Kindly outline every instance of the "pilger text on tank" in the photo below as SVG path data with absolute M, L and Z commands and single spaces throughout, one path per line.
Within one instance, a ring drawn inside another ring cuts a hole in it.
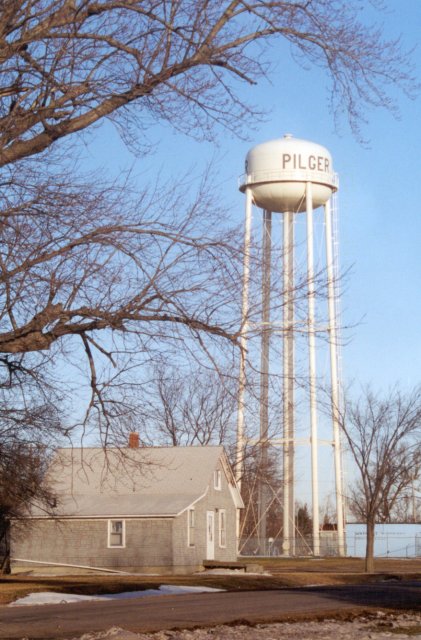
M 324 156 L 309 155 L 282 153 L 282 169 L 291 170 L 289 169 L 312 170 L 328 172 L 330 171 L 330 162 L 328 158 Z

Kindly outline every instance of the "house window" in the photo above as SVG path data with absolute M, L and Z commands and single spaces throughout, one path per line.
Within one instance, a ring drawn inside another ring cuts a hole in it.
M 220 491 L 222 488 L 221 473 L 221 469 L 220 471 L 219 469 L 214 471 L 214 487 L 215 489 Z
M 219 511 L 219 546 L 222 547 L 226 547 L 226 511 L 222 509 L 220 510 Z
M 194 509 L 189 509 L 188 512 L 188 546 L 192 547 L 193 546 L 195 545 L 195 513 Z
M 125 520 L 108 520 L 108 547 L 125 547 Z

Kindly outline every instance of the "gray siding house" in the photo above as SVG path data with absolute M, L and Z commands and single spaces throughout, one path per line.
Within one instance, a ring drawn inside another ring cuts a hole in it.
M 99 448 L 59 449 L 48 473 L 51 487 L 58 499 L 48 514 L 41 507 L 33 507 L 25 520 L 13 522 L 11 530 L 11 566 L 13 572 L 57 565 L 64 571 L 68 568 L 99 568 L 133 572 L 168 573 L 184 573 L 199 570 L 205 560 L 234 561 L 237 553 L 236 527 L 237 513 L 243 504 L 223 447 L 190 447 L 136 448 L 134 444 L 126 449 L 106 450 Z

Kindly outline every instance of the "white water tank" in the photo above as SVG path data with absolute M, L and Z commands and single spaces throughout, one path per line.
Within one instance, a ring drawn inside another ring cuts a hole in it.
M 301 212 L 306 210 L 306 182 L 312 182 L 312 203 L 314 209 L 324 204 L 338 188 L 337 177 L 333 170 L 331 155 L 325 147 L 312 142 L 296 138 L 287 133 L 284 137 L 260 144 L 252 148 L 248 153 L 246 158 L 245 175 L 241 178 L 240 189 L 243 193 L 247 188 L 251 188 L 254 202 L 258 207 L 274 212 Z

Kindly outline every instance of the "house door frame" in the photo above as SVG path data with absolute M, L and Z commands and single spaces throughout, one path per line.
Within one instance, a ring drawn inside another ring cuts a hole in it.
M 215 511 L 207 511 L 206 514 L 206 560 L 215 560 Z

